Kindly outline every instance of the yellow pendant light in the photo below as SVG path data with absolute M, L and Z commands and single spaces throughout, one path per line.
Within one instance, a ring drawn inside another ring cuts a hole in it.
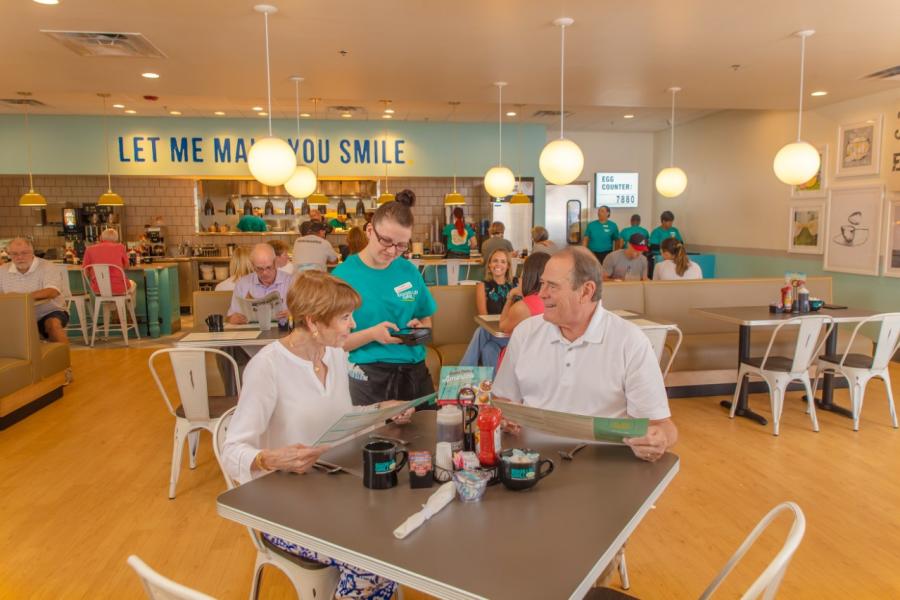
M 294 76 L 290 78 L 295 84 L 295 110 L 297 130 L 297 165 L 293 174 L 284 184 L 284 186 L 288 193 L 295 198 L 301 199 L 306 198 L 316 190 L 317 186 L 317 177 L 315 172 L 307 166 L 299 164 L 300 156 L 302 151 L 300 133 L 300 84 L 304 77 Z
M 499 156 L 498 166 L 492 168 L 487 171 L 484 177 L 484 187 L 491 197 L 498 198 L 503 198 L 509 195 L 513 190 L 515 186 L 515 177 L 509 168 L 502 166 L 502 90 L 507 84 L 506 82 L 495 82 L 494 84 L 498 89 L 498 120 Z
M 773 162 L 773 168 L 778 179 L 789 185 L 800 185 L 807 182 L 819 172 L 821 158 L 816 148 L 801 138 L 805 52 L 805 45 L 806 39 L 814 34 L 815 30 L 803 30 L 793 34 L 801 39 L 800 97 L 798 115 L 798 128 L 797 141 L 786 145 L 779 150 Z
M 460 102 L 458 101 L 452 101 L 448 103 L 452 106 L 451 122 L 454 122 L 454 137 L 453 160 L 453 191 L 445 195 L 444 200 L 444 205 L 448 206 L 465 205 L 465 199 L 463 195 L 457 192 L 457 187 L 456 183 L 457 177 L 458 138 L 458 123 L 455 123 L 455 115 L 456 109 Z
M 27 162 L 29 181 L 29 191 L 22 195 L 19 200 L 19 207 L 29 207 L 38 208 L 47 206 L 47 202 L 44 196 L 34 190 L 33 181 L 32 164 L 31 143 L 29 119 L 29 102 L 30 92 L 18 92 L 24 98 L 22 102 L 25 106 L 25 123 L 27 154 Z
M 97 206 L 124 206 L 124 199 L 118 194 L 113 192 L 111 188 L 111 171 L 109 153 L 109 138 L 107 125 L 106 100 L 111 94 L 106 93 L 98 93 L 97 95 L 102 98 L 103 106 L 104 141 L 107 166 L 108 190 L 99 196 Z
M 384 192 L 380 194 L 377 200 L 378 205 L 386 204 L 395 200 L 395 195 L 389 192 L 388 179 L 388 164 L 389 163 L 385 162 L 385 188 Z M 387 134 L 386 129 L 383 133 L 384 147 L 386 147 L 387 138 Z
M 554 20 L 553 24 L 560 27 L 561 33 L 561 67 L 560 90 L 560 138 L 548 143 L 541 152 L 539 160 L 539 168 L 546 180 L 553 184 L 562 185 L 570 183 L 579 177 L 583 169 L 584 159 L 581 149 L 572 141 L 564 138 L 564 68 L 565 46 L 565 28 L 573 24 L 574 20 L 567 17 L 562 17 Z
M 668 90 L 672 95 L 672 103 L 670 125 L 671 129 L 670 138 L 670 166 L 661 170 L 658 174 L 655 182 L 657 190 L 660 194 L 668 198 L 673 198 L 678 196 L 686 190 L 687 182 L 687 176 L 683 170 L 674 166 L 674 147 L 675 125 L 675 94 L 682 90 L 680 87 L 673 87 Z
M 296 157 L 293 150 L 285 140 L 273 136 L 272 125 L 271 82 L 269 60 L 269 43 L 268 20 L 269 15 L 276 13 L 278 9 L 272 5 L 261 4 L 254 6 L 254 10 L 264 15 L 265 29 L 265 44 L 266 56 L 268 136 L 261 139 L 254 143 L 248 154 L 247 161 L 250 172 L 257 180 L 266 185 L 273 186 L 280 186 L 290 179 L 297 167 Z
M 326 205 L 328 204 L 328 197 L 318 191 L 316 191 L 307 198 L 307 205 L 315 206 Z M 317 182 L 317 189 L 319 184 L 319 170 L 318 143 L 319 139 L 317 134 L 316 139 L 316 147 L 314 148 L 315 162 L 315 174 Z M 314 108 L 314 118 L 317 122 L 317 127 L 318 125 L 317 116 L 318 104 L 321 98 L 313 98 Z

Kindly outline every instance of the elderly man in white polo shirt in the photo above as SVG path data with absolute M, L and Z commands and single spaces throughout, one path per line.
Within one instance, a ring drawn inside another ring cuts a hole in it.
M 54 342 L 69 344 L 65 329 L 69 319 L 67 307 L 63 294 L 68 288 L 65 280 L 66 272 L 60 267 L 35 256 L 32 243 L 24 238 L 15 238 L 8 244 L 7 251 L 11 259 L 10 265 L 0 268 L 0 293 L 29 293 L 35 302 L 35 314 L 40 335 Z
M 547 263 L 541 279 L 540 296 L 545 306 L 545 312 L 521 322 L 514 331 L 494 382 L 494 393 L 500 399 L 557 411 L 608 418 L 648 418 L 650 425 L 646 436 L 625 440 L 637 457 L 651 462 L 658 459 L 677 441 L 677 429 L 672 420 L 661 372 L 648 338 L 633 324 L 604 309 L 601 304 L 602 268 L 596 258 L 585 248 L 569 248 L 556 253 Z

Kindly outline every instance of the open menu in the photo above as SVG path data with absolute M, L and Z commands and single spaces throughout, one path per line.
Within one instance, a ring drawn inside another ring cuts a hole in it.
M 434 401 L 437 395 L 433 393 L 414 400 L 393 405 L 384 408 L 366 407 L 358 407 L 342 416 L 334 423 L 314 442 L 313 447 L 325 445 L 334 446 L 339 445 L 383 426 L 386 421 L 412 408 Z
M 548 410 L 507 402 L 500 402 L 496 404 L 501 410 L 504 417 L 522 426 L 536 429 L 550 434 L 578 439 L 616 443 L 624 443 L 624 438 L 645 436 L 649 425 L 649 419 L 618 419 L 594 417 Z
M 236 298 L 242 314 L 246 317 L 248 321 L 258 321 L 260 313 L 268 313 L 268 321 L 277 313 L 282 302 L 280 294 L 276 291 L 272 291 L 261 298 Z

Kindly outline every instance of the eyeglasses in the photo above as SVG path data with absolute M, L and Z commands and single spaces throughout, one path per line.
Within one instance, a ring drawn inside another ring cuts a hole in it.
M 12 258 L 22 258 L 30 256 L 33 254 L 32 251 L 28 250 L 30 251 L 8 252 L 8 256 Z
M 385 249 L 394 248 L 399 252 L 402 253 L 407 251 L 409 247 L 409 242 L 396 243 L 392 240 L 388 238 L 382 237 L 377 231 L 372 224 L 372 230 L 376 237 L 378 241 Z
M 260 267 L 260 266 L 253 265 L 255 272 L 259 273 L 263 273 L 276 270 L 276 268 L 274 264 L 270 265 L 268 265 Z

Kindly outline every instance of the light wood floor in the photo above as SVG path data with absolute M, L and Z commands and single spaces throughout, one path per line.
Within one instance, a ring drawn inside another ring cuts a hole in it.
M 0 598 L 139 598 L 141 588 L 124 560 L 133 552 L 167 576 L 219 598 L 246 598 L 255 555 L 244 528 L 216 516 L 214 500 L 225 487 L 210 448 L 210 438 L 204 434 L 198 469 L 182 471 L 177 500 L 166 499 L 173 424 L 148 374 L 146 348 L 73 350 L 75 380 L 59 401 L 0 434 Z M 900 432 L 890 428 L 881 382 L 870 383 L 861 432 L 853 433 L 849 420 L 833 414 L 820 414 L 821 433 L 813 434 L 796 393 L 787 401 L 780 438 L 745 420 L 730 421 L 715 398 L 673 401 L 673 412 L 682 436 L 676 451 L 683 461 L 680 474 L 631 539 L 628 552 L 633 594 L 646 598 L 696 598 L 738 544 L 767 510 L 782 500 L 796 500 L 807 514 L 808 531 L 782 586 L 783 598 L 900 598 Z M 733 597 L 759 571 L 788 527 L 780 521 L 718 597 Z M 279 573 L 269 570 L 264 581 L 263 598 L 290 598 L 294 596 Z M 753 395 L 753 406 L 768 416 L 768 397 Z M 460 540 L 452 546 L 461 549 L 477 540 Z M 894 364 L 893 377 L 900 382 L 900 369 Z M 846 390 L 836 395 L 846 405 Z

